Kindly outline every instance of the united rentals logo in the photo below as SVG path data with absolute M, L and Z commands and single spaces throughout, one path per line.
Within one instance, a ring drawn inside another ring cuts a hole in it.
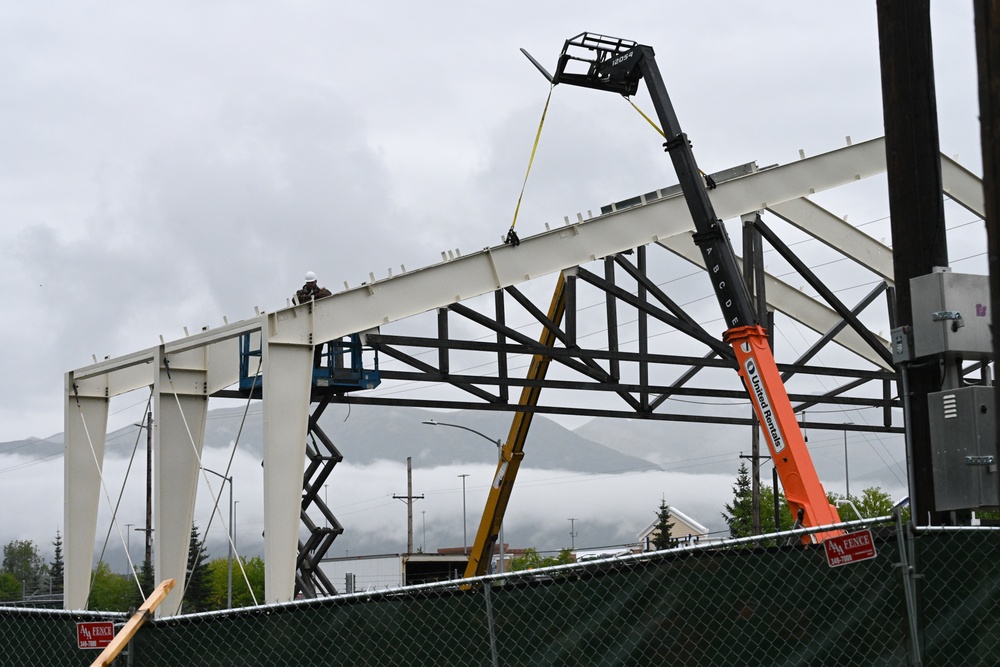
M 747 358 L 744 363 L 747 380 L 751 388 L 751 393 L 758 406 L 758 412 L 772 444 L 774 453 L 779 453 L 784 449 L 785 444 L 770 403 L 770 399 L 763 385 L 763 381 L 757 369 L 753 358 Z

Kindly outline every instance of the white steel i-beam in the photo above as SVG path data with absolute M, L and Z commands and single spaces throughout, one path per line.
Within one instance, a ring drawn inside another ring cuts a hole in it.
M 968 210 L 981 218 L 985 220 L 985 197 L 981 179 L 947 156 L 941 155 L 942 175 L 942 188 L 944 193 Z
M 291 600 L 294 592 L 303 481 L 304 476 L 313 362 L 313 348 L 310 340 L 285 343 L 266 341 L 263 350 L 263 387 L 264 465 L 265 581 L 265 600 L 270 603 Z
M 840 253 L 850 258 L 892 285 L 894 280 L 892 251 L 888 246 L 874 239 L 808 199 L 800 198 L 769 206 L 768 210 Z
M 109 399 L 103 396 L 79 396 L 73 384 L 72 373 L 67 373 L 64 418 L 65 456 L 64 465 L 64 519 L 63 534 L 64 556 L 64 606 L 68 609 L 86 609 L 87 603 L 97 523 L 109 405 Z
M 792 287 L 785 282 L 765 272 L 765 293 L 768 306 L 788 316 L 816 332 L 823 334 L 838 324 L 842 319 L 832 308 Z M 870 362 L 888 370 L 889 368 L 880 355 L 867 344 L 858 333 L 847 326 L 832 339 L 838 344 Z M 700 251 L 692 242 L 689 232 L 661 240 L 658 244 L 699 267 L 704 269 L 704 261 Z M 880 338 L 884 344 L 888 346 L 888 342 Z M 737 260 L 742 266 L 742 259 Z
M 550 274 L 694 229 L 685 200 L 679 195 L 556 229 L 522 240 L 521 245 L 495 247 L 395 278 L 378 281 L 317 302 L 313 321 L 317 340 L 327 340 L 361 331 L 531 279 Z M 728 219 L 775 204 L 874 175 L 885 170 L 884 140 L 876 139 L 787 165 L 776 167 L 719 184 L 709 195 L 720 219 Z M 294 326 L 280 326 L 268 335 L 279 340 L 286 335 L 294 335 Z
M 161 353 L 158 357 L 159 372 L 154 388 L 154 503 L 155 513 L 154 566 L 157 580 L 173 579 L 177 582 L 158 609 L 167 615 L 179 613 L 187 579 L 186 573 L 208 404 L 206 373 L 208 348 L 199 348 L 190 351 L 168 355 Z

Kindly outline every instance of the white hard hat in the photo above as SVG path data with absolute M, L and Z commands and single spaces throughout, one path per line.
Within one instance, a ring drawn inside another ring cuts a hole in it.
M 317 277 L 315 273 L 311 271 L 310 271 L 305 274 L 305 282 L 313 282 L 317 281 Z

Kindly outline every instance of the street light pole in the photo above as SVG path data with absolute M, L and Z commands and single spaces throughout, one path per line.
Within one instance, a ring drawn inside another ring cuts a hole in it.
M 228 545 L 228 569 L 227 608 L 232 608 L 232 592 L 233 588 L 232 584 L 233 562 L 233 542 L 234 538 L 232 534 L 234 513 L 233 492 L 233 476 L 228 477 L 213 470 L 202 467 L 205 472 L 211 473 L 221 478 L 224 482 L 229 482 L 229 515 L 227 531 Z
M 421 422 L 426 425 L 439 426 L 445 426 L 457 428 L 471 432 L 493 443 L 497 448 L 498 460 L 498 464 L 502 464 L 503 445 L 501 439 L 494 439 L 474 429 L 461 425 L 450 423 L 440 422 L 432 419 Z M 501 522 L 499 529 L 499 573 L 503 574 L 504 570 L 505 547 L 504 542 L 503 523 Z M 463 492 L 463 516 L 464 514 L 464 490 Z
M 463 498 L 463 553 L 468 555 L 467 546 L 466 514 L 466 479 L 470 474 L 461 474 L 457 476 L 462 478 Z
M 848 459 L 847 436 L 847 432 L 845 429 L 844 434 L 844 444 L 845 466 L 845 477 L 846 495 L 848 500 L 850 500 L 849 481 L 849 466 Z

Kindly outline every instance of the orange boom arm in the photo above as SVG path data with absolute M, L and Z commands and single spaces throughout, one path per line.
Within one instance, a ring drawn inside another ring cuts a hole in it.
M 815 469 L 769 346 L 764 329 L 759 324 L 729 329 L 723 338 L 733 346 L 739 365 L 738 372 L 749 395 L 783 485 L 785 496 L 793 516 L 797 516 L 799 509 L 804 510 L 803 527 L 812 527 L 841 522 L 836 508 L 830 504 Z M 818 541 L 843 533 L 839 531 L 814 534 Z

